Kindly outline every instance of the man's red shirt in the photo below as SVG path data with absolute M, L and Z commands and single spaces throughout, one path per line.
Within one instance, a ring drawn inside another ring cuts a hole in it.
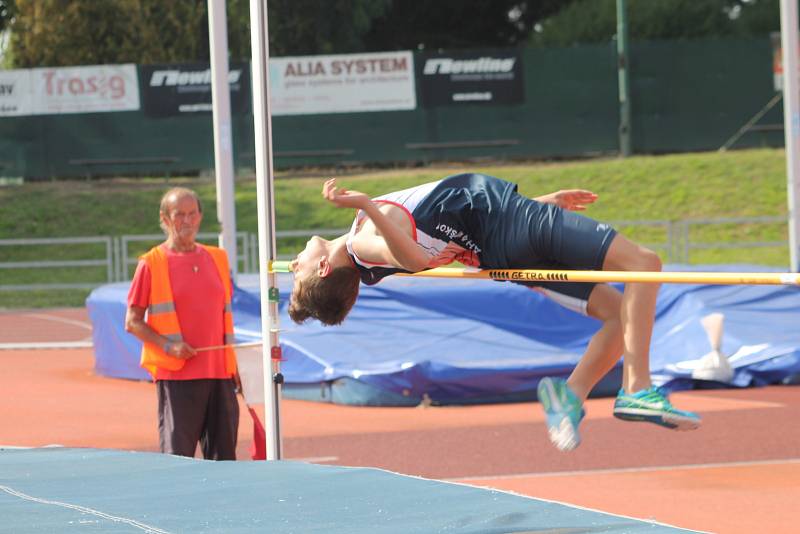
M 184 342 L 196 349 L 224 344 L 224 323 L 223 319 L 225 296 L 223 284 L 211 255 L 198 246 L 193 252 L 183 253 L 174 252 L 162 244 L 162 249 L 167 255 L 169 277 L 176 310 Z M 155 380 L 230 379 L 230 374 L 226 373 L 224 349 L 201 351 L 187 361 L 180 371 L 170 371 L 159 368 Z M 130 287 L 127 304 L 147 309 L 150 302 L 151 272 L 145 261 L 140 261 Z

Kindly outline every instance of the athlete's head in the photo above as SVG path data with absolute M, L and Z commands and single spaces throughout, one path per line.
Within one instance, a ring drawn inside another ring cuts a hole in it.
M 294 274 L 294 284 L 288 312 L 293 321 L 299 324 L 312 317 L 327 325 L 337 325 L 343 321 L 354 304 L 358 295 L 360 279 L 357 269 L 350 265 L 333 267 L 330 262 L 328 245 L 331 243 L 314 235 L 308 242 L 304 250 L 290 264 L 290 269 Z

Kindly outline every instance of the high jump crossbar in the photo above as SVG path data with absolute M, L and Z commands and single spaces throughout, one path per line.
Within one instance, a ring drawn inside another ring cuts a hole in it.
M 733 273 L 713 272 L 665 272 L 611 271 L 549 270 L 523 269 L 484 269 L 441 267 L 410 274 L 399 273 L 403 276 L 444 278 L 488 279 L 501 281 L 538 282 L 582 282 L 663 283 L 727 285 L 800 285 L 800 273 L 786 273 L 776 272 L 772 273 L 756 272 Z M 289 261 L 272 261 L 270 267 L 271 272 L 289 272 Z

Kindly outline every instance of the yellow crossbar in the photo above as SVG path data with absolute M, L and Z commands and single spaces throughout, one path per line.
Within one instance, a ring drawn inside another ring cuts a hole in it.
M 446 278 L 486 279 L 511 281 L 552 282 L 619 282 L 704 284 L 723 285 L 800 285 L 800 273 L 766 273 L 676 272 L 598 271 L 511 269 L 480 269 L 441 267 L 412 274 L 400 274 L 404 276 Z M 274 261 L 271 265 L 272 272 L 289 272 L 287 261 Z

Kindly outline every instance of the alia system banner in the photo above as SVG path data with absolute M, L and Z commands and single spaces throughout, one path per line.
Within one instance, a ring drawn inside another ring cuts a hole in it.
M 318 114 L 333 113 L 409 110 L 416 108 L 413 55 L 407 51 L 396 52 L 272 58 L 269 67 L 272 115 Z

